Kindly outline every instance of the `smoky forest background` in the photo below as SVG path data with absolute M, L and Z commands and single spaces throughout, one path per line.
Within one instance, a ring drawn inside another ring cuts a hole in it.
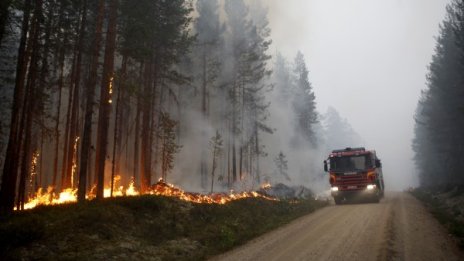
M 258 0 L 2 0 L 0 4 L 0 154 L 1 177 L 0 209 L 4 211 L 23 208 L 25 203 L 41 189 L 57 193 L 66 189 L 75 190 L 81 202 L 90 194 L 99 199 L 104 197 L 104 189 L 126 186 L 131 182 L 143 194 L 160 178 L 190 190 L 200 192 L 253 190 L 265 183 L 301 184 L 315 190 L 327 187 L 321 164 L 329 149 L 362 145 L 362 140 L 335 108 L 320 113 L 316 108 L 316 97 L 311 84 L 309 58 L 296 49 L 293 57 L 285 57 L 273 48 L 266 7 Z M 442 87 L 441 73 L 462 72 L 464 59 L 458 60 L 455 53 L 462 52 L 464 31 L 462 12 L 450 11 L 450 18 L 445 22 L 431 69 L 430 86 L 419 106 L 416 146 L 425 167 L 431 157 L 444 156 L 426 153 L 433 130 L 444 131 L 440 149 L 452 156 L 449 137 L 459 137 L 460 144 L 458 153 L 462 150 L 463 132 L 443 128 L 429 129 L 418 123 L 442 124 L 443 119 L 453 121 L 454 114 L 446 113 L 449 108 L 428 113 L 429 106 L 462 106 L 462 89 Z M 449 159 L 446 166 L 458 170 L 463 163 Z M 460 32 L 455 30 L 456 21 L 460 21 Z M 452 93 L 445 95 L 443 89 Z
M 421 185 L 425 187 L 464 185 L 464 162 L 462 158 L 464 151 L 464 22 L 464 1 L 456 0 L 447 6 L 447 15 L 440 27 L 440 33 L 436 40 L 435 53 L 429 66 L 429 72 L 427 76 L 427 87 L 423 92 L 416 109 L 415 122 L 415 137 L 413 141 L 414 158 L 419 174 Z

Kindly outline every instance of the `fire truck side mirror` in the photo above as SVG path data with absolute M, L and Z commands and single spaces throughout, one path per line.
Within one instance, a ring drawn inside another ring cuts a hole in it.
M 382 166 L 381 161 L 377 159 L 376 161 L 375 159 L 375 163 L 377 168 L 381 168 Z
M 324 160 L 324 171 L 327 172 L 328 172 L 328 169 L 327 162 L 328 161 Z

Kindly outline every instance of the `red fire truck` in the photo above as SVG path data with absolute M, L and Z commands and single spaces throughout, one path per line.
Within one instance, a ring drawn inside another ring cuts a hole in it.
M 380 199 L 384 194 L 384 183 L 380 159 L 378 159 L 375 150 L 369 150 L 362 147 L 358 148 L 349 148 L 338 150 L 333 150 L 328 159 L 324 161 L 324 170 L 330 174 L 331 193 L 334 199 L 336 204 L 340 204 L 348 200 L 356 198 L 364 198 L 376 203 L 378 203 Z

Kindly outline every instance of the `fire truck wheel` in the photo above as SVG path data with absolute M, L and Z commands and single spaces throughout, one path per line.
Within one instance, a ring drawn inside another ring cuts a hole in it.
M 339 197 L 334 197 L 335 204 L 338 205 L 342 204 L 343 198 Z

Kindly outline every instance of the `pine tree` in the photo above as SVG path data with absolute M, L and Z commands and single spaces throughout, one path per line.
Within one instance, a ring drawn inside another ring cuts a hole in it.
M 440 28 L 440 35 L 437 39 L 435 54 L 429 67 L 428 82 L 428 87 L 423 93 L 417 108 L 416 115 L 415 137 L 413 143 L 413 148 L 416 153 L 415 160 L 419 170 L 422 185 L 427 186 L 464 183 L 464 176 L 461 171 L 464 166 L 462 158 L 464 151 L 464 135 L 462 131 L 464 124 L 464 109 L 462 103 L 464 96 L 462 89 L 464 82 L 464 65 L 463 61 L 464 45 L 462 41 L 462 35 L 458 33 L 463 31 L 463 24 L 462 20 L 463 8 L 462 1 L 454 1 L 447 9 L 447 16 Z
M 286 156 L 281 150 L 278 155 L 274 158 L 274 162 L 276 166 L 277 169 L 277 173 L 282 176 L 288 181 L 290 181 L 291 180 L 287 172 L 288 170 L 288 162 L 286 158 Z
M 168 173 L 173 169 L 174 165 L 174 160 L 175 154 L 179 152 L 181 146 L 176 143 L 176 132 L 175 130 L 177 123 L 176 121 L 172 120 L 168 114 L 164 112 L 161 113 L 160 126 L 159 137 L 161 140 L 161 166 L 162 174 L 161 176 L 166 182 Z
M 116 42 L 116 34 L 117 16 L 119 0 L 110 0 L 108 28 L 106 41 L 102 79 L 100 95 L 99 116 L 98 120 L 97 141 L 95 168 L 96 169 L 95 174 L 97 178 L 97 188 L 96 195 L 97 199 L 103 199 L 105 164 L 107 153 L 110 114 L 112 99 L 111 95 L 114 84 L 114 65 Z
M 292 96 L 294 85 L 293 87 L 292 76 L 290 71 L 290 67 L 288 64 L 287 60 L 283 57 L 281 53 L 277 53 L 275 59 L 273 70 L 273 77 L 274 89 L 277 93 L 277 99 L 281 104 L 285 106 L 289 103 Z
M 229 44 L 228 49 L 230 53 L 231 57 L 227 62 L 232 69 L 231 78 L 228 79 L 231 122 L 230 124 L 232 155 L 232 170 L 233 182 L 237 181 L 237 170 L 241 180 L 245 174 L 252 176 L 252 162 L 253 156 L 258 159 L 263 155 L 262 148 L 259 144 L 259 131 L 270 131 L 270 128 L 266 126 L 265 121 L 267 117 L 267 105 L 264 95 L 269 86 L 262 81 L 272 74 L 267 68 L 267 62 L 271 57 L 266 53 L 271 42 L 268 38 L 270 33 L 265 16 L 256 16 L 262 19 L 255 24 L 253 20 L 249 20 L 249 10 L 243 1 L 236 1 L 228 0 L 225 4 L 225 10 L 228 17 L 228 21 L 229 33 L 228 38 Z M 259 179 L 259 159 L 257 162 L 257 173 L 256 178 Z M 238 144 L 238 163 L 236 148 Z
M 362 140 L 358 133 L 356 133 L 346 119 L 344 119 L 340 116 L 339 112 L 332 107 L 329 107 L 327 111 L 323 117 L 324 128 L 326 136 L 326 141 L 327 149 L 330 150 L 337 148 L 356 147 L 362 145 Z
M 95 22 L 95 30 L 93 34 L 92 48 L 90 62 L 91 60 L 90 73 L 85 91 L 85 95 L 86 99 L 85 103 L 84 122 L 82 143 L 81 156 L 80 154 L 81 162 L 79 172 L 78 199 L 80 201 L 84 201 L 87 190 L 87 180 L 89 167 L 91 145 L 92 125 L 93 109 L 95 97 L 95 88 L 97 83 L 99 54 L 101 45 L 102 31 L 104 12 L 104 0 L 98 0 L 98 9 Z
M 16 184 L 18 176 L 18 164 L 17 160 L 20 156 L 21 140 L 21 130 L 20 126 L 21 118 L 21 113 L 23 109 L 24 95 L 26 91 L 24 82 L 28 60 L 26 49 L 27 36 L 29 32 L 29 22 L 32 6 L 31 0 L 27 0 L 24 5 L 20 44 L 18 50 L 18 58 L 17 65 L 15 86 L 9 138 L 3 171 L 0 195 L 0 212 L 9 211 L 13 211 L 16 192 Z
M 295 58 L 294 67 L 295 65 L 294 71 L 296 78 L 295 87 L 295 91 L 293 99 L 293 104 L 296 117 L 296 129 L 299 135 L 301 135 L 308 142 L 314 146 L 316 146 L 316 139 L 313 125 L 318 122 L 316 109 L 315 96 L 308 78 L 309 73 L 302 53 L 298 52 Z
M 201 91 L 201 112 L 205 123 L 209 122 L 210 106 L 210 94 L 214 87 L 216 87 L 221 65 L 219 54 L 220 48 L 222 44 L 222 35 L 224 31 L 219 18 L 219 3 L 215 0 L 199 0 L 196 4 L 196 8 L 199 15 L 195 22 L 195 29 L 197 36 L 197 41 L 195 51 L 197 53 L 196 62 L 198 70 L 196 73 Z M 201 183 L 202 188 L 206 188 L 207 178 L 207 163 L 205 146 L 202 147 L 200 167 Z M 206 129 L 202 129 L 202 138 L 206 145 L 207 134 Z

